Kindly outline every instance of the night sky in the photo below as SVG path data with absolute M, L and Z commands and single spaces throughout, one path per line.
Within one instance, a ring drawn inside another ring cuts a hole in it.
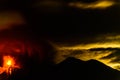
M 13 40 L 11 39 L 20 40 L 27 40 L 31 42 L 35 45 L 39 45 L 38 43 L 43 40 L 49 43 L 54 48 L 56 52 L 54 62 L 58 63 L 62 61 L 68 57 L 73 57 L 86 61 L 93 59 L 97 60 L 115 69 L 120 70 L 120 63 L 119 65 L 120 59 L 120 28 L 120 4 L 119 0 L 16 0 L 1 0 L 0 3 L 0 37 L 4 42 L 4 39 L 8 39 Z M 9 40 L 8 43 L 10 43 Z

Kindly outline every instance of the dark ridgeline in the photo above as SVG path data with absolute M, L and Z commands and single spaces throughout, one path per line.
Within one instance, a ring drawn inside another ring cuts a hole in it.
M 63 76 L 67 79 L 78 80 L 84 79 L 85 80 L 118 80 L 120 73 L 120 72 L 109 67 L 98 61 L 94 60 L 90 60 L 85 62 L 74 58 L 69 58 L 67 59 L 61 63 L 59 65 L 59 69 L 58 69 L 60 73 L 64 75 Z
M 2 73 L 4 74 L 0 74 L 0 80 L 8 80 L 9 79 L 6 73 Z
M 52 80 L 118 80 L 120 79 L 119 74 L 120 76 L 120 72 L 107 66 L 102 63 L 95 60 L 91 60 L 84 62 L 86 61 L 82 61 L 78 59 L 73 58 L 69 57 L 71 58 L 68 58 L 64 61 L 58 64 L 51 65 L 49 64 L 50 65 L 45 64 L 35 65 L 34 62 L 31 62 L 31 65 L 26 67 L 27 68 L 14 72 L 14 74 L 12 76 L 11 80 L 49 80 L 47 79 Z

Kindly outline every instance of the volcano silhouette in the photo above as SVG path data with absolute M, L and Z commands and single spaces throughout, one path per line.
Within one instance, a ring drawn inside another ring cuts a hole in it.
M 118 80 L 120 79 L 119 74 L 120 76 L 120 72 L 117 70 L 110 68 L 112 67 L 107 66 L 104 64 L 96 60 L 83 61 L 72 57 L 70 57 L 68 58 L 62 62 L 58 64 L 47 65 L 43 64 L 45 65 L 42 64 L 37 67 L 35 66 L 31 68 L 33 69 L 28 70 L 28 72 L 24 69 L 13 74 L 11 78 L 13 78 L 15 80 L 49 80 L 47 79 L 52 80 L 70 80 L 68 79 L 73 80 Z M 28 73 L 25 73 L 26 72 Z
M 88 80 L 118 80 L 120 73 L 120 72 L 116 70 L 111 68 L 108 66 L 107 66 L 104 64 L 96 60 L 82 61 L 78 59 L 73 58 L 69 57 L 71 58 L 68 58 L 64 61 L 59 64 L 58 65 L 58 72 L 60 75 L 61 73 L 63 77 L 60 78 L 64 78 L 64 80 L 68 79 L 77 80 L 83 80 L 81 79 Z

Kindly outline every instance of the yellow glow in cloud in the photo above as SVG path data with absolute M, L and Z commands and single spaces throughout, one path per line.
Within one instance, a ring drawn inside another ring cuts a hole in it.
M 82 50 L 82 54 L 80 49 L 77 53 L 76 55 L 76 50 L 61 50 L 59 51 L 58 52 L 56 56 L 55 61 L 57 63 L 63 62 L 62 61 L 64 60 L 68 57 L 74 57 L 81 60 L 86 61 L 91 60 L 92 59 L 97 60 L 112 68 L 119 70 L 120 70 L 120 63 L 118 62 L 110 62 L 116 59 L 118 58 L 116 57 L 109 58 L 107 59 L 103 59 L 103 57 L 106 57 L 112 54 L 114 54 L 115 50 L 109 51 L 111 50 L 100 51 L 96 51 Z
M 109 61 L 113 61 L 111 60 L 116 58 L 112 58 L 112 59 L 103 60 L 101 59 L 97 61 L 99 61 L 110 67 L 114 69 L 116 69 L 120 71 L 120 63 L 116 63 L 118 62 L 114 63 L 113 63 Z
M 105 57 L 113 53 L 115 51 L 110 51 L 106 50 L 108 51 L 83 51 L 83 54 L 72 55 L 75 57 L 80 59 L 84 61 L 87 61 L 91 59 L 100 60 L 101 60 L 101 58 Z M 109 62 L 112 60 L 107 60 Z
M 113 1 L 102 0 L 95 2 L 91 3 L 87 3 L 77 2 L 72 2 L 68 4 L 69 6 L 78 8 L 87 9 L 104 9 L 111 6 L 115 4 L 115 2 Z
M 13 25 L 18 25 L 25 24 L 25 21 L 23 17 L 19 12 L 13 11 L 3 11 L 5 12 L 0 12 L 0 30 L 7 29 L 11 28 Z
M 106 42 L 102 43 L 98 42 L 100 43 L 94 43 L 86 44 L 82 44 L 70 47 L 59 47 L 60 50 L 63 50 L 65 49 L 72 50 L 70 49 L 75 50 L 86 49 L 99 48 L 120 48 L 120 42 Z
M 64 44 L 62 45 L 63 44 L 59 45 L 54 45 L 58 51 L 57 52 L 55 62 L 58 63 L 62 61 L 68 57 L 74 57 L 78 59 L 80 59 L 84 61 L 89 61 L 87 60 L 93 59 L 97 60 L 107 65 L 108 66 L 118 70 L 120 70 L 120 61 L 119 57 L 120 58 L 119 52 L 120 51 L 116 52 L 118 50 L 114 49 L 110 50 L 109 49 L 101 50 L 93 51 L 95 50 L 91 50 L 89 49 L 104 48 L 119 48 L 120 50 L 120 35 L 106 35 L 102 36 L 99 36 L 95 38 L 91 38 L 94 40 L 94 43 L 89 43 L 91 42 L 84 44 L 80 44 L 73 46 L 65 46 Z M 108 58 L 103 58 L 106 57 Z
M 117 35 L 113 36 L 109 36 L 105 38 L 108 40 L 120 40 L 120 35 Z
M 78 52 L 76 55 L 75 51 L 77 50 L 63 50 L 61 51 L 62 50 L 58 51 L 57 55 L 56 56 L 58 57 L 55 58 L 55 62 L 58 63 L 62 62 L 64 60 L 68 57 L 74 57 L 81 60 L 86 61 L 91 60 L 92 59 L 97 60 L 112 68 L 115 69 L 120 70 L 120 63 L 118 62 L 110 62 L 116 59 L 118 58 L 116 57 L 109 58 L 107 59 L 103 59 L 103 57 L 106 57 L 112 54 L 114 54 L 115 50 L 111 51 L 107 50 L 103 51 L 96 51 L 82 50 L 82 53 Z

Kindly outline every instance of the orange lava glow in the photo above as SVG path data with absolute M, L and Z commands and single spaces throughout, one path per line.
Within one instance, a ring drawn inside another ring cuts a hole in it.
M 0 67 L 0 73 L 6 72 L 7 74 L 11 74 L 12 73 L 12 69 L 16 68 L 20 68 L 16 63 L 14 57 L 8 56 L 3 56 L 3 65 L 4 66 Z

